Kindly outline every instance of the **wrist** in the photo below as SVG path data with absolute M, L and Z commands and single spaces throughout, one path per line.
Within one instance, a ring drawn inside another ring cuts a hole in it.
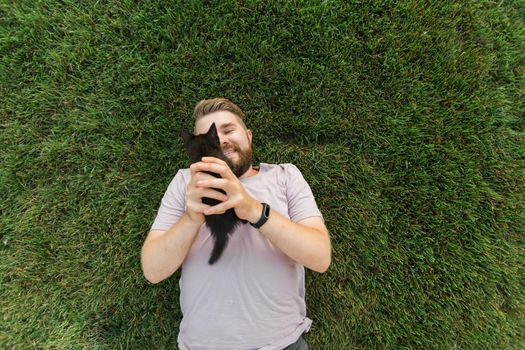
M 268 221 L 270 213 L 270 206 L 266 203 L 261 203 L 262 208 L 261 209 L 261 214 L 259 218 L 256 222 L 250 223 L 254 228 L 259 229 Z
M 186 211 L 184 214 L 184 215 L 189 223 L 193 225 L 198 226 L 202 225 L 204 223 L 205 219 L 203 214 L 199 215 L 200 214 L 195 215 L 192 215 Z
M 250 216 L 247 220 L 251 223 L 255 223 L 260 219 L 263 206 L 262 204 L 256 201 L 254 201 L 254 205 L 252 207 L 251 211 Z

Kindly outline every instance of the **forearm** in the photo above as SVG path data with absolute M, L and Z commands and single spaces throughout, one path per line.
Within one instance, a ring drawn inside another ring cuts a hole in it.
M 295 261 L 310 269 L 318 272 L 322 272 L 326 271 L 330 263 L 331 255 L 331 249 L 328 235 L 316 229 L 304 226 L 294 222 L 275 211 L 271 210 L 268 220 L 259 230 L 272 244 L 279 248 L 282 252 Z
M 147 280 L 153 283 L 157 283 L 171 276 L 182 264 L 194 241 L 200 226 L 200 224 L 193 222 L 185 213 L 170 229 L 158 236 L 152 238 L 144 243 L 141 254 L 141 262 L 144 274 Z

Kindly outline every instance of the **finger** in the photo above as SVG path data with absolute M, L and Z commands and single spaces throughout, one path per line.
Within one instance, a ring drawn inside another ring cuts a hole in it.
M 231 190 L 231 183 L 229 180 L 222 178 L 212 178 L 214 179 L 200 180 L 196 182 L 197 187 L 218 188 L 222 189 L 227 193 L 230 188 Z
M 205 197 L 212 198 L 218 200 L 222 202 L 228 200 L 228 196 L 218 191 L 214 190 L 210 188 L 202 188 L 201 190 L 200 188 L 198 195 L 200 198 Z
M 200 214 L 200 213 L 204 214 L 204 211 L 211 207 L 210 205 L 207 205 L 203 203 L 199 203 L 191 206 L 191 209 L 195 212 Z
M 205 173 L 204 173 L 205 169 L 201 165 L 205 163 L 199 162 L 197 162 L 190 165 L 190 170 L 192 178 L 196 175 L 202 172 L 204 174 L 207 174 Z
M 227 163 L 223 160 L 216 157 L 202 157 L 201 160 L 203 162 L 211 163 L 215 163 L 227 165 Z
M 233 207 L 231 203 L 229 201 L 225 201 L 214 206 L 208 208 L 203 211 L 204 216 L 205 215 L 212 215 L 221 214 L 225 212 L 227 210 Z
M 207 171 L 219 174 L 222 177 L 227 179 L 231 179 L 235 176 L 231 170 L 225 162 L 218 164 L 220 163 L 216 163 L 212 162 L 210 163 L 202 162 L 198 162 L 200 163 L 196 163 L 195 168 L 199 171 Z
M 196 164 L 198 163 L 194 163 L 190 165 L 190 170 L 192 178 L 194 175 L 195 177 L 195 175 L 198 171 L 196 167 Z
M 213 179 L 217 178 L 217 177 L 207 173 L 203 172 L 196 172 L 194 179 L 196 183 L 196 181 L 205 180 Z
M 201 161 L 193 163 L 190 166 L 190 171 L 192 176 L 201 171 L 203 170 L 199 168 L 203 165 L 201 164 L 206 164 L 203 162 L 199 162 Z
M 222 170 L 224 166 L 222 164 L 216 163 L 197 162 L 192 165 L 195 170 L 200 171 L 209 171 L 218 173 Z
M 189 186 L 192 186 L 196 187 L 196 183 L 200 180 L 214 179 L 216 177 L 207 173 L 202 172 L 198 171 L 200 172 L 196 172 L 191 178 L 190 181 Z

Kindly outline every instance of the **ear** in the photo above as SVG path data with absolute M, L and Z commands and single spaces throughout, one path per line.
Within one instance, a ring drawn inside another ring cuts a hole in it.
M 212 144 L 219 145 L 220 145 L 220 141 L 217 133 L 217 129 L 215 123 L 212 123 L 206 135 L 207 140 Z
M 183 139 L 185 147 L 187 147 L 189 145 L 189 141 L 191 140 L 193 136 L 190 132 L 186 130 L 182 130 L 180 133 L 180 135 Z

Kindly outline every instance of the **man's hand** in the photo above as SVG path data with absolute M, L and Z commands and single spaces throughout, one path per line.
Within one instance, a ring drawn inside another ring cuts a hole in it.
M 225 201 L 228 197 L 220 192 L 210 188 L 200 187 L 196 186 L 198 181 L 214 179 L 215 177 L 195 169 L 194 163 L 190 168 L 191 170 L 191 179 L 188 185 L 186 196 L 186 212 L 190 219 L 195 222 L 201 224 L 205 221 L 203 212 L 211 206 L 202 203 L 202 197 L 214 198 L 220 201 Z
M 226 200 L 212 207 L 208 206 L 203 211 L 204 215 L 221 214 L 230 208 L 234 208 L 236 215 L 241 219 L 251 222 L 256 222 L 259 218 L 263 206 L 247 193 L 239 180 L 224 161 L 214 157 L 203 157 L 201 162 L 194 163 L 190 167 L 192 174 L 195 172 L 210 171 L 218 174 L 223 178 L 216 178 L 212 176 L 205 179 L 200 178 L 196 180 L 196 188 L 205 191 L 213 191 L 220 194 L 220 192 L 212 190 L 212 188 L 223 189 L 226 193 Z
M 258 231 L 291 259 L 314 271 L 323 272 L 327 270 L 331 260 L 331 246 L 328 232 L 322 219 L 318 217 L 307 218 L 297 223 L 272 210 L 268 221 Z M 191 165 L 192 172 L 208 171 L 218 173 L 224 178 L 217 178 L 213 177 L 196 181 L 196 188 L 203 189 L 219 188 L 227 192 L 227 200 L 212 207 L 203 210 L 204 215 L 224 213 L 228 209 L 233 208 L 238 217 L 253 223 L 259 219 L 263 206 L 247 193 L 238 179 L 223 160 L 211 157 L 204 157 L 201 161 Z

